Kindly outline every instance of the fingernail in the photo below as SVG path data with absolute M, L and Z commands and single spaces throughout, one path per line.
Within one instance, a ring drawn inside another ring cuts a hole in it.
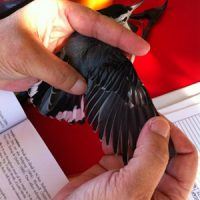
M 150 127 L 151 131 L 160 135 L 166 138 L 168 137 L 170 132 L 170 128 L 169 124 L 164 118 L 160 117 L 157 117 L 153 118 L 150 122 Z
M 82 94 L 86 91 L 87 86 L 85 81 L 81 79 L 79 79 L 79 81 L 78 79 L 74 85 L 70 90 L 71 93 L 79 95 Z

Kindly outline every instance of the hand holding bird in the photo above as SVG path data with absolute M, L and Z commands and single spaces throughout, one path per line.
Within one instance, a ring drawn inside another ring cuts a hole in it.
M 68 1 L 50 0 L 35 0 L 6 18 L 2 19 L 0 22 L 0 37 L 2 37 L 0 51 L 0 89 L 16 91 L 22 91 L 26 90 L 36 82 L 39 80 L 43 80 L 59 89 L 76 94 L 84 93 L 86 88 L 86 84 L 82 76 L 78 73 L 68 64 L 57 57 L 53 54 L 61 48 L 69 36 L 75 31 L 79 32 L 85 35 L 94 37 L 111 45 L 121 48 L 122 50 L 131 54 L 140 55 L 146 54 L 149 50 L 149 45 L 135 34 L 121 26 L 112 20 L 76 3 Z
M 86 87 L 83 77 L 68 63 L 64 62 L 53 54 L 59 51 L 63 45 L 68 40 L 70 36 L 77 37 L 78 33 L 86 36 L 95 38 L 118 48 L 125 52 L 136 55 L 143 55 L 148 52 L 149 46 L 146 42 L 131 32 L 116 23 L 112 20 L 95 12 L 74 3 L 67 1 L 45 0 L 36 0 L 8 17 L 0 21 L 0 34 L 2 41 L 0 59 L 0 88 L 3 89 L 17 91 L 25 90 L 38 80 L 46 81 L 48 84 L 53 85 L 58 98 L 52 100 L 59 100 L 60 91 L 56 87 L 69 93 L 80 94 L 84 92 Z M 63 190 L 57 198 L 65 198 L 66 194 L 71 199 L 129 199 L 133 197 L 137 199 L 139 197 L 148 199 L 152 197 L 159 199 L 167 198 L 172 199 L 186 199 L 192 186 L 196 170 L 197 162 L 197 154 L 195 149 L 192 144 L 188 141 L 178 129 L 171 125 L 171 134 L 177 153 L 176 157 L 171 160 L 163 177 L 163 173 L 167 165 L 168 157 L 169 124 L 163 119 L 155 125 L 155 117 L 146 124 L 142 130 L 133 157 L 128 164 L 122 169 L 123 164 L 121 159 L 117 160 L 115 156 L 106 156 L 100 161 L 100 165 L 97 165 L 81 176 L 70 182 Z M 120 109 L 126 103 L 126 114 L 134 113 L 130 110 L 136 105 L 146 105 L 142 108 L 143 112 L 149 105 L 150 99 L 143 86 L 134 72 L 129 63 L 118 49 L 117 56 L 114 53 L 114 58 L 119 58 L 127 64 L 123 84 L 125 93 L 118 93 L 121 102 Z M 144 97 L 144 102 L 138 102 L 139 98 L 134 99 L 133 93 L 134 89 L 130 87 L 136 76 L 140 90 L 136 92 L 136 96 Z M 127 162 L 127 141 L 130 140 L 121 135 L 120 146 L 124 142 L 124 161 Z M 141 120 L 140 127 L 145 123 L 144 116 L 140 107 L 137 111 L 136 121 Z M 104 88 L 101 84 L 106 83 L 106 89 L 110 89 L 109 78 L 107 82 L 106 75 L 104 81 L 100 81 L 97 88 L 100 92 Z M 69 45 L 62 50 L 60 56 L 73 62 L 73 56 L 66 57 L 65 51 L 68 50 Z M 129 118 L 122 118 L 126 119 L 118 131 L 129 130 L 126 124 Z M 116 96 L 108 95 L 110 103 L 108 108 L 112 108 L 114 100 Z M 42 102 L 42 111 L 48 111 L 49 106 Z M 41 97 L 47 100 L 52 92 L 45 91 L 46 95 Z M 89 90 L 90 99 L 96 90 Z M 103 126 L 110 130 L 111 127 L 100 121 Z M 104 112 L 100 119 L 106 119 L 106 112 Z M 88 116 L 95 111 L 90 107 Z M 96 115 L 93 115 L 91 119 L 93 124 Z M 84 70 L 78 70 L 84 75 Z M 115 109 L 110 110 L 111 115 Z M 118 144 L 118 140 L 116 140 L 114 145 Z M 128 74 L 134 79 L 129 79 Z M 127 73 L 129 69 L 131 73 Z M 144 190 L 141 195 L 142 188 Z M 114 93 L 119 92 L 114 90 Z
M 68 122 L 78 122 L 84 120 L 86 114 L 94 130 L 98 131 L 100 140 L 105 138 L 107 144 L 113 143 L 113 148 L 115 153 L 122 153 L 125 164 L 131 155 L 127 155 L 129 150 L 134 151 L 139 132 L 146 121 L 151 117 L 158 115 L 145 89 L 131 63 L 124 54 L 124 52 L 136 55 L 142 55 L 148 52 L 150 46 L 144 40 L 127 29 L 127 21 L 132 13 L 141 3 L 131 6 L 115 5 L 100 11 L 103 15 L 74 3 L 66 1 L 58 1 L 38 0 L 31 3 L 1 21 L 13 30 L 17 29 L 19 38 L 15 44 L 12 53 L 8 50 L 1 53 L 4 60 L 10 52 L 9 66 L 6 66 L 6 72 L 0 83 L 3 89 L 8 89 L 17 90 L 19 85 L 27 87 L 27 80 L 31 85 L 36 79 L 43 80 L 32 87 L 29 92 L 33 103 L 39 108 L 40 112 L 46 115 L 66 120 Z M 10 50 L 11 46 L 10 38 L 14 37 L 13 33 L 7 28 L 8 34 L 12 34 L 7 41 L 7 46 Z M 80 94 L 84 92 L 86 88 L 85 82 L 81 75 L 86 79 L 88 85 L 86 93 L 82 96 L 75 96 L 70 94 Z M 111 10 L 115 14 L 114 18 L 119 24 L 116 23 L 111 19 L 105 16 L 109 14 Z M 106 112 L 110 109 L 110 115 L 108 121 Z M 16 28 L 12 28 L 9 24 L 11 20 Z M 58 52 L 60 59 L 50 52 L 54 53 Z M 45 13 L 45 9 L 48 4 L 48 9 Z M 77 74 L 76 70 L 82 74 Z
M 138 140 L 137 147 L 132 159 L 129 161 L 128 165 L 124 167 L 121 158 L 114 156 L 107 151 L 107 155 L 102 158 L 98 163 L 79 176 L 71 178 L 69 183 L 62 189 L 54 199 L 55 200 L 77 200 L 95 200 L 131 200 L 135 199 L 140 200 L 186 200 L 192 188 L 195 176 L 196 175 L 198 155 L 196 149 L 181 131 L 161 117 L 157 117 L 149 120 L 145 125 L 141 132 Z M 170 134 L 176 150 L 177 156 L 168 162 L 168 143 Z

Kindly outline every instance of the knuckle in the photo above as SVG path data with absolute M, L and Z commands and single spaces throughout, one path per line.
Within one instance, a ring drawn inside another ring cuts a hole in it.
M 158 145 L 152 144 L 147 148 L 145 145 L 144 147 L 144 145 L 137 148 L 134 153 L 134 157 L 139 157 L 143 155 L 146 159 L 151 160 L 152 164 L 156 165 L 157 166 L 163 167 L 167 165 L 169 159 L 169 155 L 168 148 L 164 147 L 159 147 Z
M 159 163 L 163 165 L 166 165 L 168 162 L 169 158 L 169 154 L 167 142 L 166 143 L 165 145 L 157 143 L 158 144 L 152 144 L 150 152 L 154 158 L 154 159 L 158 160 Z
M 168 165 L 167 164 L 169 159 L 169 155 L 167 143 L 166 145 L 159 145 L 158 143 L 154 143 L 153 145 L 152 143 L 148 149 L 146 149 L 146 153 L 149 158 L 153 158 L 151 159 L 158 164 L 162 166 Z
M 160 154 L 162 153 L 156 152 L 154 154 L 154 158 L 156 158 L 156 159 L 161 166 L 166 166 L 168 162 L 169 158 L 169 153 L 167 152 Z

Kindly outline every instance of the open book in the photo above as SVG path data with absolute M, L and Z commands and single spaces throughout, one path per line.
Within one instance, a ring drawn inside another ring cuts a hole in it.
M 160 113 L 164 115 L 178 127 L 183 131 L 196 147 L 200 153 L 200 83 L 197 83 L 190 86 L 169 93 L 153 99 L 154 103 L 158 109 Z M 200 200 L 200 161 L 199 163 L 199 167 L 195 184 L 191 194 L 189 200 Z
M 31 123 L 27 118 L 25 114 L 13 93 L 0 91 L 0 162 L 0 200 L 15 200 L 30 199 L 34 200 L 38 199 L 43 200 L 51 200 L 56 194 L 68 181 L 66 177 L 60 168 L 50 152 Z

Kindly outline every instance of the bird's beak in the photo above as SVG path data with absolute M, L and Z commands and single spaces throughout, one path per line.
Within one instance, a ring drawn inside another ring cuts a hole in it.
M 132 9 L 130 11 L 131 13 L 139 7 L 140 7 L 140 5 L 145 1 L 143 0 L 142 0 L 137 3 L 129 7 Z
M 118 19 L 119 18 L 115 19 L 118 23 L 120 23 L 126 27 L 127 26 L 128 26 L 127 23 L 131 16 L 133 11 L 137 8 L 142 4 L 144 0 L 140 0 L 139 2 L 131 6 L 127 6 L 127 10 L 128 12 L 122 15 L 122 17 Z M 130 28 L 127 27 L 129 30 Z
M 139 2 L 131 6 L 128 6 L 128 10 L 129 10 L 127 14 L 126 13 L 127 17 L 127 21 L 126 19 L 127 22 L 135 9 L 136 10 L 144 1 L 145 0 L 140 0 Z

